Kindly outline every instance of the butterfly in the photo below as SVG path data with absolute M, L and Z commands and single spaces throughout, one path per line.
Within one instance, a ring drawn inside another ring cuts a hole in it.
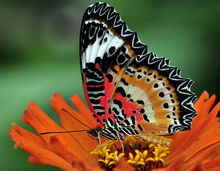
M 80 54 L 81 72 L 85 97 L 91 111 L 98 122 L 100 126 L 88 132 L 93 136 L 102 136 L 114 140 L 124 140 L 126 135 L 134 136 L 143 135 L 170 135 L 180 131 L 185 131 L 190 129 L 192 120 L 196 115 L 196 111 L 193 107 L 193 103 L 196 99 L 195 94 L 191 92 L 190 88 L 193 81 L 187 78 L 180 77 L 180 69 L 169 65 L 169 60 L 163 57 L 157 57 L 157 55 L 148 51 L 147 46 L 140 41 L 136 33 L 128 29 L 128 26 L 121 19 L 119 13 L 116 12 L 114 8 L 105 3 L 98 2 L 89 6 L 84 15 L 82 20 L 80 36 Z

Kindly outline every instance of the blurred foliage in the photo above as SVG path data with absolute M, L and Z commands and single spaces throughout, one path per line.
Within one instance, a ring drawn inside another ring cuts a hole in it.
M 48 166 L 36 166 L 27 162 L 27 154 L 20 149 L 16 150 L 13 149 L 13 143 L 8 134 L 9 127 L 12 122 L 15 122 L 27 129 L 31 130 L 28 126 L 21 121 L 24 110 L 31 101 L 35 101 L 48 115 L 58 122 L 58 118 L 50 105 L 49 97 L 53 96 L 53 92 L 59 92 L 70 103 L 69 98 L 74 94 L 78 94 L 84 100 L 79 63 L 79 32 L 82 17 L 85 10 L 93 1 L 86 0 L 82 1 L 70 0 L 61 1 L 59 0 L 40 0 L 36 1 L 18 0 L 11 1 L 5 0 L 0 0 L 0 83 L 1 97 L 0 102 L 1 116 L 0 131 L 1 135 L 0 158 L 1 163 L 0 170 L 60 170 L 56 168 Z M 130 0 L 122 1 L 109 1 L 109 4 L 115 7 L 117 11 L 121 13 L 121 18 L 127 23 L 130 29 L 136 31 L 142 41 L 148 45 L 150 51 L 154 52 L 160 56 L 164 56 L 171 59 L 171 65 L 174 65 L 181 69 L 183 77 L 188 77 L 195 81 L 192 90 L 199 96 L 203 90 L 207 90 L 211 94 L 215 93 L 219 97 L 219 88 L 220 77 L 218 69 L 220 62 L 219 53 L 220 37 L 220 1 L 216 0 L 205 1 L 167 0 L 140 0 L 136 1 Z

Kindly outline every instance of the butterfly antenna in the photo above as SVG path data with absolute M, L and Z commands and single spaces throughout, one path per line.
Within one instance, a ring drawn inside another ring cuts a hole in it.
M 85 126 L 91 130 L 91 128 L 79 120 L 69 112 L 65 109 L 64 108 L 60 109 L 64 111 L 77 121 L 81 124 Z
M 77 132 L 90 131 L 88 130 L 77 130 L 73 131 L 64 131 L 50 132 L 45 132 L 39 134 L 41 135 L 49 134 L 60 133 L 68 133 Z

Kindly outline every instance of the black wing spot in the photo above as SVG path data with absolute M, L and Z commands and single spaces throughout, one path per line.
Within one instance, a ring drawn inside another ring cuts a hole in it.
M 115 99 L 114 98 L 113 103 L 118 105 L 120 109 L 121 107 L 122 109 L 122 102 L 118 100 Z
M 159 95 L 162 99 L 165 95 L 164 92 L 160 92 Z
M 143 129 L 141 125 L 138 125 L 139 130 L 143 131 Z
M 124 78 L 121 78 L 121 82 L 125 85 L 128 86 L 129 85 L 125 80 Z
M 115 114 L 118 115 L 119 115 L 119 111 L 114 107 L 112 109 Z
M 124 122 L 126 125 L 130 125 L 130 122 L 128 120 L 124 120 Z
M 137 78 L 140 79 L 143 77 L 141 75 L 137 75 Z
M 100 29 L 98 33 L 98 37 L 101 38 L 103 35 L 103 29 Z
M 110 107 L 108 110 L 109 114 L 113 113 L 112 112 Z
M 136 123 L 136 119 L 134 115 L 130 117 L 133 125 L 137 124 Z
M 112 83 L 113 79 L 113 76 L 110 74 L 106 74 L 106 76 L 109 82 Z
M 158 88 L 159 87 L 158 83 L 155 83 L 154 86 L 154 88 Z
M 116 90 L 116 93 L 122 93 L 120 94 L 124 97 L 126 97 L 126 93 L 124 89 L 122 87 L 118 87 Z
M 145 121 L 149 122 L 149 120 L 146 114 L 143 114 L 143 117 Z
M 142 100 L 137 100 L 137 103 L 143 105 L 144 105 L 144 101 Z
M 142 112 L 142 114 L 146 111 L 142 108 L 140 111 L 141 114 Z
M 116 50 L 114 46 L 112 46 L 109 50 L 109 54 L 112 55 L 115 51 Z
M 169 92 L 171 89 L 170 87 L 166 87 L 166 88 Z
M 125 58 L 124 55 L 120 54 L 118 57 L 118 59 L 117 59 L 119 64 L 123 64 L 125 62 Z
M 168 103 L 164 103 L 163 106 L 166 110 L 167 109 L 169 108 L 169 104 Z

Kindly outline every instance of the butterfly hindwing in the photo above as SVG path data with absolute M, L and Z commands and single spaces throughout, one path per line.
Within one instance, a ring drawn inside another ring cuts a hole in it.
M 190 79 L 186 79 L 181 77 L 178 69 L 174 67 L 169 66 L 169 60 L 162 58 L 158 58 L 154 53 L 149 53 L 140 59 L 134 58 L 126 68 L 115 90 L 112 102 L 110 106 L 112 112 L 117 121 L 119 127 L 127 134 L 131 135 L 138 134 L 138 130 L 143 135 L 148 135 L 152 134 L 161 135 L 172 134 L 179 130 L 186 130 L 190 129 L 192 119 L 195 115 L 195 111 L 192 106 L 192 101 L 195 100 L 195 95 L 190 92 L 190 86 L 192 82 Z M 127 126 L 134 130 L 132 131 L 127 131 Z

